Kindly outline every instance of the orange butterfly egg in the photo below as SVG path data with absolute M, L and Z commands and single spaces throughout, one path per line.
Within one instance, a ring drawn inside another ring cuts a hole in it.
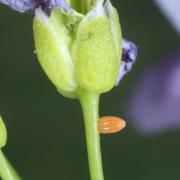
M 122 119 L 118 117 L 110 116 L 103 116 L 105 117 L 101 117 L 99 120 L 99 132 L 103 134 L 107 134 L 114 133 L 121 131 L 126 125 L 126 122 Z

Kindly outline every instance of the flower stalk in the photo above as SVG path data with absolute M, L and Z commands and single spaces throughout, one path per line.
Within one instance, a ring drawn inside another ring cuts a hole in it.
M 85 130 L 86 134 L 87 148 L 88 155 L 89 165 L 91 180 L 104 180 L 103 173 L 102 162 L 101 157 L 100 138 L 98 126 L 99 113 L 98 115 L 99 107 L 99 99 L 100 95 L 96 93 L 93 93 L 85 91 L 81 91 L 79 94 L 79 99 L 81 104 L 84 117 Z

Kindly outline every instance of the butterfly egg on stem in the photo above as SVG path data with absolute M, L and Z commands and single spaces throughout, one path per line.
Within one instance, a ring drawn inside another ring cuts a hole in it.
M 108 134 L 115 133 L 120 131 L 126 126 L 126 122 L 122 119 L 118 117 L 110 116 L 106 116 L 99 118 L 99 132 L 102 134 Z

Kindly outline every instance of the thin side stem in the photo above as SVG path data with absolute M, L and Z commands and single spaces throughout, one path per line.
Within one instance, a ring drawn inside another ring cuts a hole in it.
M 16 172 L 12 166 L 6 158 L 1 149 L 0 152 L 0 175 L 2 179 L 3 180 L 21 180 L 21 179 Z
M 87 146 L 88 156 L 90 172 L 91 180 L 104 180 L 103 173 L 101 156 L 100 141 L 100 137 L 98 127 L 98 122 L 99 116 L 98 112 L 99 108 L 99 94 L 87 92 L 83 92 L 81 93 L 80 94 L 80 101 L 82 108 L 84 117 L 85 127 L 86 136 Z

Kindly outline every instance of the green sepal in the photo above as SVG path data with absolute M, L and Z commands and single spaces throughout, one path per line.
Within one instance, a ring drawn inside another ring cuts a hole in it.
M 80 87 L 87 90 L 91 92 L 102 93 L 110 90 L 114 85 L 116 81 L 120 62 L 119 57 L 121 56 L 121 50 L 115 50 L 120 47 L 116 45 L 114 36 L 114 32 L 121 28 L 119 27 L 115 27 L 115 31 L 113 28 L 109 18 L 103 6 L 98 4 L 95 8 L 90 11 L 87 15 L 80 23 L 78 27 L 77 32 L 76 40 L 73 47 L 73 53 L 75 69 L 75 77 L 77 82 Z M 117 24 L 116 20 L 113 19 L 116 26 L 120 26 L 119 23 Z M 121 33 L 119 33 L 118 38 L 121 37 Z M 120 55 L 117 55 L 118 52 Z
M 63 13 L 58 9 L 54 9 L 48 18 L 41 9 L 37 9 L 33 24 L 34 37 L 36 50 L 39 62 L 49 78 L 54 84 L 57 88 L 63 91 L 73 92 L 77 87 L 74 77 L 74 69 L 69 49 L 70 49 L 71 39 L 69 34 L 70 29 L 68 27 L 66 22 L 67 20 L 64 13 Z

